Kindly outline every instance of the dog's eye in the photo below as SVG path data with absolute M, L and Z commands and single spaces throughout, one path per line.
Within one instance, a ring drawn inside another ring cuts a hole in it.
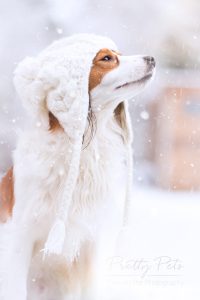
M 112 56 L 107 55 L 105 56 L 100 60 L 104 61 L 108 61 L 112 60 Z

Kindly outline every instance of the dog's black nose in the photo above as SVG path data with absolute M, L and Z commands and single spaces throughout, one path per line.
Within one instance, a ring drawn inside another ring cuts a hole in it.
M 147 62 L 148 65 L 155 67 L 156 63 L 154 58 L 150 56 L 145 56 L 142 58 L 146 61 L 144 62 Z

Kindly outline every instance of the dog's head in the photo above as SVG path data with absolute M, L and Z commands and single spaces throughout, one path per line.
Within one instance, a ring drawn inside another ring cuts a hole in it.
M 155 68 L 155 61 L 153 57 L 147 56 L 124 56 L 109 49 L 101 49 L 97 54 L 93 61 L 93 65 L 91 69 L 89 81 L 89 86 L 91 97 L 93 102 L 93 106 L 94 110 L 98 109 L 99 105 L 103 108 L 109 105 L 113 107 L 125 100 L 129 100 L 142 91 L 149 81 L 150 81 L 154 74 Z
M 133 56 L 124 56 L 113 50 L 105 48 L 99 51 L 93 60 L 93 64 L 91 68 L 89 79 L 89 90 L 91 101 L 91 108 L 95 115 L 101 115 L 105 120 L 114 114 L 117 121 L 123 130 L 123 134 L 124 140 L 129 140 L 130 136 L 127 112 L 126 102 L 131 99 L 143 90 L 151 80 L 153 78 L 155 71 L 155 61 L 153 57 L 149 56 L 141 56 L 137 55 Z

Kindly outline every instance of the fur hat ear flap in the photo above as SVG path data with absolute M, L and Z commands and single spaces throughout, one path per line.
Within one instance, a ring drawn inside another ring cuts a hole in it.
M 46 96 L 45 86 L 44 83 L 40 77 L 41 67 L 41 63 L 37 58 L 26 57 L 23 61 L 19 63 L 14 73 L 14 84 L 19 95 L 22 101 L 23 105 L 33 119 L 33 120 L 37 125 L 47 129 L 49 128 L 49 115 L 45 100 Z

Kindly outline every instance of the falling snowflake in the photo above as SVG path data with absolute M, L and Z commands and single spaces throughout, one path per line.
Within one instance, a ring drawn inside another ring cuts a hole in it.
M 57 33 L 61 35 L 62 33 L 63 35 L 63 29 L 61 28 L 57 28 Z
M 149 113 L 147 111 L 143 111 L 140 113 L 140 117 L 144 120 L 148 120 L 149 118 Z

